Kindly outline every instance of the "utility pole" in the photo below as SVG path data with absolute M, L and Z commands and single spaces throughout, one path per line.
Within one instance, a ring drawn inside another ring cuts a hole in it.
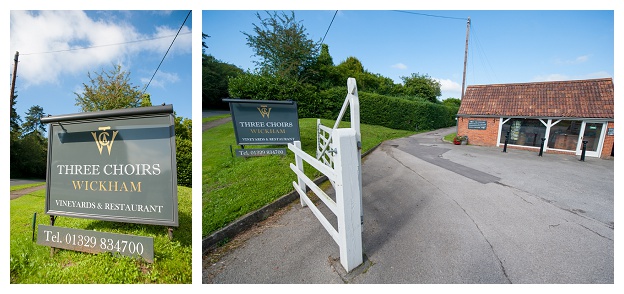
M 10 93 L 10 104 L 11 102 L 9 109 L 11 110 L 14 103 L 15 97 L 14 93 L 15 89 L 15 85 L 16 79 L 17 69 L 19 52 L 17 51 L 16 51 L 14 59 L 14 66 L 12 78 Z
M 469 33 L 471 21 L 469 16 L 467 20 L 466 39 L 465 51 L 464 64 L 463 72 L 462 87 L 461 98 L 463 101 L 465 85 L 466 71 L 467 60 L 468 50 Z

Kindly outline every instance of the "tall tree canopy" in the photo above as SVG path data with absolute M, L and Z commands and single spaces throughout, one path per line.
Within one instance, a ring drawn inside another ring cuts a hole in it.
M 441 86 L 439 82 L 425 74 L 413 73 L 408 77 L 404 76 L 400 78 L 403 80 L 403 86 L 402 91 L 404 95 L 411 96 L 415 96 L 420 97 L 427 100 L 431 102 L 438 103 L 439 101 L 438 99 L 441 95 Z
M 263 73 L 291 78 L 300 79 L 306 67 L 314 62 L 320 48 L 320 42 L 316 42 L 308 38 L 305 27 L 295 19 L 295 14 L 291 11 L 290 15 L 283 12 L 280 14 L 267 12 L 268 18 L 262 18 L 260 14 L 256 13 L 257 17 L 260 21 L 260 25 L 254 24 L 254 34 L 243 32 L 247 39 L 247 44 L 251 47 L 255 54 L 260 60 L 254 62 Z
M 45 115 L 42 106 L 35 105 L 29 108 L 28 112 L 26 112 L 25 122 L 17 129 L 11 132 L 10 141 L 10 174 L 12 178 L 18 178 L 22 177 L 31 178 L 45 178 L 47 157 L 47 140 L 44 136 L 46 126 L 39 121 Z
M 82 112 L 86 112 L 117 109 L 139 107 L 141 104 L 142 94 L 138 86 L 133 86 L 129 79 L 130 72 L 122 71 L 121 65 L 115 65 L 110 71 L 106 72 L 102 69 L 101 73 L 96 73 L 96 77 L 92 77 L 91 73 L 86 74 L 90 81 L 90 85 L 83 83 L 83 93 L 79 93 L 73 92 L 76 96 L 76 106 L 80 107 Z
M 46 127 L 40 120 L 45 114 L 42 107 L 38 105 L 35 105 L 30 108 L 26 114 L 25 120 L 26 120 L 22 126 L 22 131 L 26 134 L 32 133 L 36 131 L 42 136 L 46 131 Z
M 210 55 L 204 55 L 202 62 L 202 107 L 205 109 L 214 109 L 212 108 L 224 109 L 228 109 L 228 104 L 223 102 L 222 99 L 229 97 L 228 86 L 228 82 L 230 78 L 236 77 L 244 73 L 244 71 L 236 66 L 235 65 L 222 62 Z
M 340 82 L 340 74 L 337 69 L 329 52 L 329 48 L 327 44 L 322 44 L 321 51 L 319 55 L 314 60 L 306 69 L 304 73 L 304 80 L 308 83 L 313 84 L 319 87 L 319 89 L 326 89 L 335 86 L 339 86 L 344 84 Z

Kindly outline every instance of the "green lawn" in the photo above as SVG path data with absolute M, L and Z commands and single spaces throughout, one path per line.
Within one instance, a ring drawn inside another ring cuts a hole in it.
M 42 186 L 46 184 L 45 182 L 42 182 L 38 183 L 27 184 L 23 185 L 13 186 L 10 187 L 10 191 L 15 191 L 24 189 L 38 186 Z
M 230 116 L 230 114 L 225 114 L 221 115 L 213 116 L 210 117 L 202 118 L 202 123 L 204 123 L 220 119 L 225 118 Z
M 444 135 L 444 140 L 452 142 L 456 135 L 456 133 L 453 133 L 449 134 L 445 136 Z
M 64 217 L 58 217 L 55 226 L 77 229 L 95 230 L 104 232 L 154 237 L 154 263 L 150 264 L 144 261 L 127 257 L 116 257 L 108 253 L 93 254 L 60 249 L 51 257 L 50 247 L 38 245 L 32 239 L 32 226 L 33 216 L 36 212 L 36 224 L 49 225 L 49 216 L 44 214 L 45 188 L 10 201 L 10 282 L 32 284 L 66 284 L 109 283 L 113 284 L 142 283 L 190 284 L 192 280 L 191 261 L 192 254 L 191 221 L 192 217 L 191 210 L 192 189 L 178 186 L 179 227 L 173 229 L 173 240 L 169 240 L 166 226 L 132 224 Z
M 294 162 L 294 154 L 289 150 L 287 156 L 270 156 L 249 158 L 233 157 L 229 148 L 236 149 L 240 148 L 236 143 L 232 123 L 227 123 L 203 132 L 202 141 L 202 236 L 206 236 L 223 227 L 240 217 L 270 203 L 293 190 L 292 182 L 296 180 L 294 173 L 290 169 L 289 164 Z M 362 153 L 387 140 L 411 135 L 416 132 L 390 129 L 378 126 L 361 125 L 362 141 Z M 316 119 L 300 119 L 300 131 L 303 150 L 314 156 L 316 147 Z M 312 179 L 318 177 L 320 173 L 305 163 L 305 172 Z M 335 122 L 328 120 L 321 120 L 324 125 L 332 127 Z M 348 127 L 350 123 L 342 123 L 340 127 Z M 246 148 L 266 148 L 267 146 L 254 147 L 246 146 Z M 270 147 L 286 148 L 285 145 Z

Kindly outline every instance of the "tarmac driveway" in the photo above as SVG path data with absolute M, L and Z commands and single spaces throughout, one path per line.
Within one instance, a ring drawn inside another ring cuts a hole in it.
M 462 283 L 614 283 L 614 161 L 590 158 L 581 163 L 575 156 L 546 154 L 541 158 L 534 152 L 508 149 L 506 154 L 498 148 L 448 144 L 441 141 L 442 135 L 455 131 L 449 128 L 386 142 L 364 159 L 362 168 L 364 217 L 363 248 L 366 260 L 362 266 L 347 275 L 338 262 L 338 247 L 311 212 L 296 202 L 246 235 L 241 241 L 234 240 L 235 248 L 204 259 L 203 283 L 209 283 L 441 283 L 445 284 Z

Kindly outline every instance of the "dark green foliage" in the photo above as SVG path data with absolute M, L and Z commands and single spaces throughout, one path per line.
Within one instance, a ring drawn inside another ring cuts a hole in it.
M 379 74 L 375 74 L 365 70 L 361 62 L 356 57 L 348 57 L 346 60 L 335 66 L 335 69 L 338 73 L 338 77 L 332 85 L 335 86 L 346 86 L 346 82 L 348 78 L 355 78 L 357 84 L 358 90 L 366 92 L 388 95 L 393 95 L 397 92 L 396 88 L 401 85 L 395 85 L 392 79 L 383 76 Z
M 43 179 L 46 175 L 47 151 L 47 139 L 42 136 L 39 132 L 32 132 L 20 138 L 16 133 L 11 133 L 10 144 L 10 178 L 32 178 Z
M 224 98 L 228 98 L 228 79 L 243 74 L 243 70 L 234 65 L 222 62 L 210 55 L 203 55 L 202 66 L 202 109 L 228 109 L 228 104 L 221 101 Z
M 455 124 L 455 116 L 458 109 L 453 106 L 446 106 L 442 104 L 421 100 L 412 101 L 405 99 L 377 94 L 375 93 L 359 92 L 358 95 L 360 103 L 360 117 L 361 123 L 382 126 L 394 129 L 409 130 L 426 130 L 452 126 Z M 331 89 L 319 92 L 317 100 L 323 101 L 323 105 L 314 109 L 318 118 L 336 119 L 346 96 L 346 87 L 337 87 Z M 343 120 L 349 120 L 348 111 Z
M 428 130 L 452 126 L 455 124 L 454 117 L 458 109 L 453 109 L 438 103 L 415 101 L 411 101 L 399 98 L 384 96 L 376 94 L 360 93 L 360 115 L 361 123 L 377 125 L 395 129 L 410 130 Z
M 176 137 L 176 153 L 177 175 L 177 183 L 179 186 L 192 187 L 192 141 L 187 139 Z
M 431 102 L 438 103 L 438 97 L 441 96 L 441 87 L 439 82 L 433 79 L 425 74 L 413 73 L 408 77 L 401 77 L 403 81 L 403 85 L 401 89 L 400 93 L 407 96 L 414 96 L 423 98 Z
M 442 101 L 442 105 L 443 104 L 447 106 L 450 106 L 459 108 L 461 104 L 461 99 L 457 98 L 446 98 L 446 99 Z
M 26 120 L 22 126 L 22 132 L 28 134 L 36 131 L 40 133 L 40 134 L 44 134 L 46 130 L 46 126 L 41 123 L 40 119 L 45 116 L 45 114 L 42 107 L 38 105 L 33 105 L 26 114 Z
M 18 95 L 14 95 L 11 99 L 10 116 L 10 128 L 11 132 L 19 132 L 20 130 L 21 119 L 19 115 L 17 113 L 16 108 L 15 110 L 16 99 Z
M 269 100 L 294 100 L 298 102 L 298 112 L 300 118 L 310 117 L 315 118 L 336 119 L 344 102 L 347 92 L 346 86 L 336 87 L 321 91 L 317 91 L 313 85 L 299 83 L 291 79 L 261 75 L 246 74 L 230 80 L 230 96 L 244 99 Z M 361 123 L 384 126 L 389 128 L 407 130 L 421 130 L 447 127 L 455 124 L 454 118 L 457 112 L 458 108 L 454 106 L 447 106 L 443 104 L 430 102 L 422 98 L 405 99 L 378 94 L 359 91 Z M 348 111 L 344 119 L 348 120 Z
M 175 116 L 175 126 L 174 124 L 176 139 L 176 154 L 177 176 L 177 183 L 179 186 L 192 187 L 192 120 L 186 118 Z
M 321 106 L 322 102 L 317 99 L 316 94 L 316 87 L 310 84 L 297 82 L 295 79 L 281 76 L 274 76 L 266 74 L 259 75 L 255 74 L 244 74 L 234 78 L 229 79 L 229 85 L 230 97 L 245 99 L 266 100 L 290 100 L 297 101 L 299 108 L 299 117 L 313 117 L 314 113 L 314 108 Z
M 139 107 L 141 103 L 142 94 L 138 87 L 131 84 L 129 77 L 130 73 L 122 70 L 121 65 L 117 64 L 110 71 L 106 72 L 102 69 L 101 73 L 96 73 L 96 77 L 92 77 L 90 73 L 86 73 L 90 81 L 90 85 L 83 83 L 83 89 L 82 93 L 73 92 L 76 96 L 76 101 L 75 105 L 80 107 L 83 112 L 97 111 Z
M 342 80 L 341 76 L 337 68 L 334 66 L 332 57 L 329 53 L 328 45 L 322 43 L 321 52 L 308 68 L 306 68 L 303 74 L 303 80 L 307 83 L 315 85 L 320 89 L 327 89 L 335 86 L 339 86 L 338 82 Z
M 10 174 L 11 178 L 36 178 L 40 179 L 45 178 L 46 174 L 47 152 L 48 142 L 44 135 L 45 131 L 45 127 L 39 120 L 45 115 L 42 107 L 35 105 L 30 108 L 26 114 L 26 121 L 20 126 L 15 127 L 11 125 L 10 140 Z
M 298 80 L 300 80 L 305 69 L 313 63 L 320 49 L 320 45 L 316 42 L 308 38 L 305 27 L 295 18 L 295 13 L 291 11 L 290 15 L 282 12 L 281 14 L 267 12 L 268 18 L 262 18 L 259 13 L 256 14 L 261 25 L 254 24 L 254 34 L 243 32 L 246 37 L 247 43 L 260 60 L 254 61 L 262 73 L 286 77 Z

